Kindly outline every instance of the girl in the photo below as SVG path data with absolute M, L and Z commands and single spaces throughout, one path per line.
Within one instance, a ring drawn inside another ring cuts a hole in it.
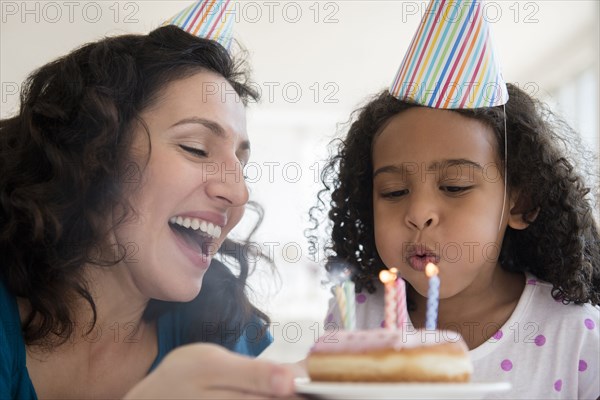
M 505 106 L 465 110 L 444 110 L 428 108 L 393 98 L 386 90 L 362 108 L 321 176 L 331 191 L 332 244 L 328 249 L 336 261 L 325 266 L 328 270 L 341 259 L 352 265 L 357 294 L 357 328 L 379 328 L 383 320 L 383 291 L 378 279 L 380 269 L 396 267 L 407 283 L 410 324 L 418 328 L 424 327 L 428 280 L 423 271 L 428 261 L 438 265 L 441 284 L 438 327 L 460 332 L 470 348 L 475 370 L 473 381 L 511 381 L 512 391 L 500 394 L 509 398 L 597 398 L 600 393 L 599 370 L 600 238 L 592 211 L 590 191 L 566 156 L 560 134 L 568 127 L 550 122 L 546 108 L 516 87 L 508 84 L 509 100 Z M 326 322 L 340 323 L 334 300 Z M 317 207 L 310 212 L 315 222 Z
M 288 395 L 293 391 L 293 373 L 285 367 L 237 356 L 213 344 L 194 344 L 198 342 L 214 343 L 239 353 L 256 356 L 271 340 L 265 330 L 270 320 L 250 303 L 244 292 L 248 265 L 238 256 L 240 275 L 236 276 L 223 264 L 211 261 L 217 250 L 227 243 L 226 255 L 240 254 L 226 236 L 241 219 L 248 199 L 248 190 L 240 172 L 251 153 L 246 129 L 244 104 L 256 95 L 245 83 L 245 73 L 218 42 L 193 36 L 171 25 L 144 35 L 125 35 L 93 42 L 35 71 L 26 82 L 18 115 L 0 122 L 0 325 L 0 398 L 157 398 L 235 398 Z

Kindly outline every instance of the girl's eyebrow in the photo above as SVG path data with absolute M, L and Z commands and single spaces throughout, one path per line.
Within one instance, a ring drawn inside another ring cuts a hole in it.
M 474 168 L 480 170 L 484 170 L 483 166 L 476 162 L 468 159 L 462 158 L 457 159 L 450 159 L 439 161 L 435 161 L 431 163 L 428 167 L 428 169 L 437 170 L 441 170 L 446 169 L 450 167 L 462 166 L 466 166 Z
M 383 166 L 374 171 L 373 175 L 373 179 L 378 175 L 384 173 L 407 175 L 412 175 L 419 173 L 420 169 L 424 169 L 424 172 L 442 170 L 452 167 L 456 167 L 465 166 L 482 171 L 483 167 L 477 162 L 463 158 L 457 159 L 449 159 L 438 161 L 434 161 L 427 166 L 422 163 L 409 162 L 405 163 Z
M 191 117 L 180 120 L 169 127 L 169 129 L 178 126 L 189 124 L 198 124 L 208 128 L 209 131 L 220 138 L 224 138 L 226 135 L 225 131 L 221 125 L 214 121 L 207 119 L 199 117 Z M 250 150 L 250 141 L 246 140 L 241 142 L 239 146 L 240 150 Z

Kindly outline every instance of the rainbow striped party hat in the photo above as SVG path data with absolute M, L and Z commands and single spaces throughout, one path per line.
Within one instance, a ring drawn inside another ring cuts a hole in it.
M 482 13 L 482 5 L 480 0 L 431 0 L 415 35 L 390 88 L 390 93 L 398 99 L 411 101 L 433 108 L 451 109 L 491 107 L 505 104 L 508 100 L 508 94 L 492 44 L 489 26 Z
M 229 50 L 233 39 L 233 24 L 236 17 L 234 11 L 228 10 L 231 0 L 202 0 L 194 3 L 186 8 L 165 22 L 163 25 L 174 25 L 193 35 L 216 41 Z

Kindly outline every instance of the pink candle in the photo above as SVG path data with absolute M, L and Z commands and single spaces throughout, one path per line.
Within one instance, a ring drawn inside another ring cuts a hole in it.
M 405 282 L 401 277 L 397 276 L 397 278 L 395 282 L 396 286 L 396 308 L 397 316 L 396 321 L 397 327 L 402 329 L 408 320 L 408 315 L 406 299 L 406 286 Z M 392 267 L 391 271 L 397 274 L 397 269 Z
M 388 270 L 381 270 L 379 276 L 380 279 L 385 286 L 384 302 L 385 300 L 385 327 L 392 330 L 397 328 L 397 297 L 396 278 L 396 274 Z

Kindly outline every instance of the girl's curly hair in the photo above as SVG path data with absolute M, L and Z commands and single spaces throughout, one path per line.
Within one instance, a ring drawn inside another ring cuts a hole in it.
M 527 271 L 554 285 L 553 296 L 565 302 L 600 304 L 600 236 L 593 214 L 593 205 L 597 200 L 598 188 L 596 183 L 590 189 L 567 156 L 576 136 L 566 124 L 560 121 L 542 104 L 517 87 L 508 84 L 509 100 L 505 106 L 467 110 L 453 110 L 467 117 L 476 119 L 491 127 L 495 134 L 500 160 L 505 161 L 505 114 L 507 135 L 507 183 L 510 188 L 520 190 L 519 205 L 526 221 L 531 224 L 524 231 L 507 228 L 499 258 L 502 267 L 512 271 Z M 337 152 L 331 155 L 321 175 L 325 188 L 319 192 L 318 204 L 310 209 L 310 216 L 314 226 L 307 233 L 314 250 L 318 244 L 316 230 L 319 224 L 319 219 L 329 202 L 328 216 L 332 225 L 331 241 L 325 248 L 328 261 L 325 268 L 329 271 L 341 260 L 353 266 L 353 278 L 358 293 L 364 288 L 371 293 L 375 291 L 374 281 L 384 266 L 377 252 L 374 239 L 372 193 L 372 140 L 389 119 L 405 110 L 419 105 L 398 100 L 385 91 L 376 96 L 364 107 L 356 111 L 358 115 L 351 125 L 345 138 L 337 141 Z M 598 182 L 592 172 L 592 182 Z
M 26 344 L 44 344 L 51 334 L 65 341 L 73 334 L 72 301 L 77 295 L 86 298 L 96 318 L 94 301 L 82 276 L 82 266 L 87 263 L 106 266 L 114 265 L 128 255 L 123 253 L 111 258 L 97 252 L 111 227 L 105 227 L 106 217 L 117 204 L 127 211 L 117 224 L 136 211 L 125 200 L 124 183 L 137 179 L 136 166 L 129 163 L 134 124 L 139 123 L 145 126 L 139 115 L 155 102 L 169 83 L 203 71 L 211 71 L 225 78 L 246 104 L 251 99 L 255 100 L 259 97 L 249 84 L 244 61 L 235 61 L 219 43 L 191 35 L 172 25 L 156 29 L 147 35 L 123 35 L 88 44 L 32 73 L 22 88 L 20 110 L 16 115 L 0 122 L 0 280 L 13 295 L 26 298 L 32 310 L 24 319 L 22 330 Z M 199 323 L 212 322 L 218 328 L 202 340 L 220 342 L 241 326 L 257 317 L 268 324 L 268 317 L 252 306 L 244 291 L 249 264 L 240 257 L 236 259 L 241 272 L 237 278 L 224 264 L 215 262 L 207 274 L 193 314 Z M 151 300 L 145 318 L 156 317 L 171 305 Z M 224 244 L 230 248 L 236 245 L 228 241 Z M 219 295 L 219 301 L 206 298 Z M 211 307 L 196 307 L 211 303 Z

